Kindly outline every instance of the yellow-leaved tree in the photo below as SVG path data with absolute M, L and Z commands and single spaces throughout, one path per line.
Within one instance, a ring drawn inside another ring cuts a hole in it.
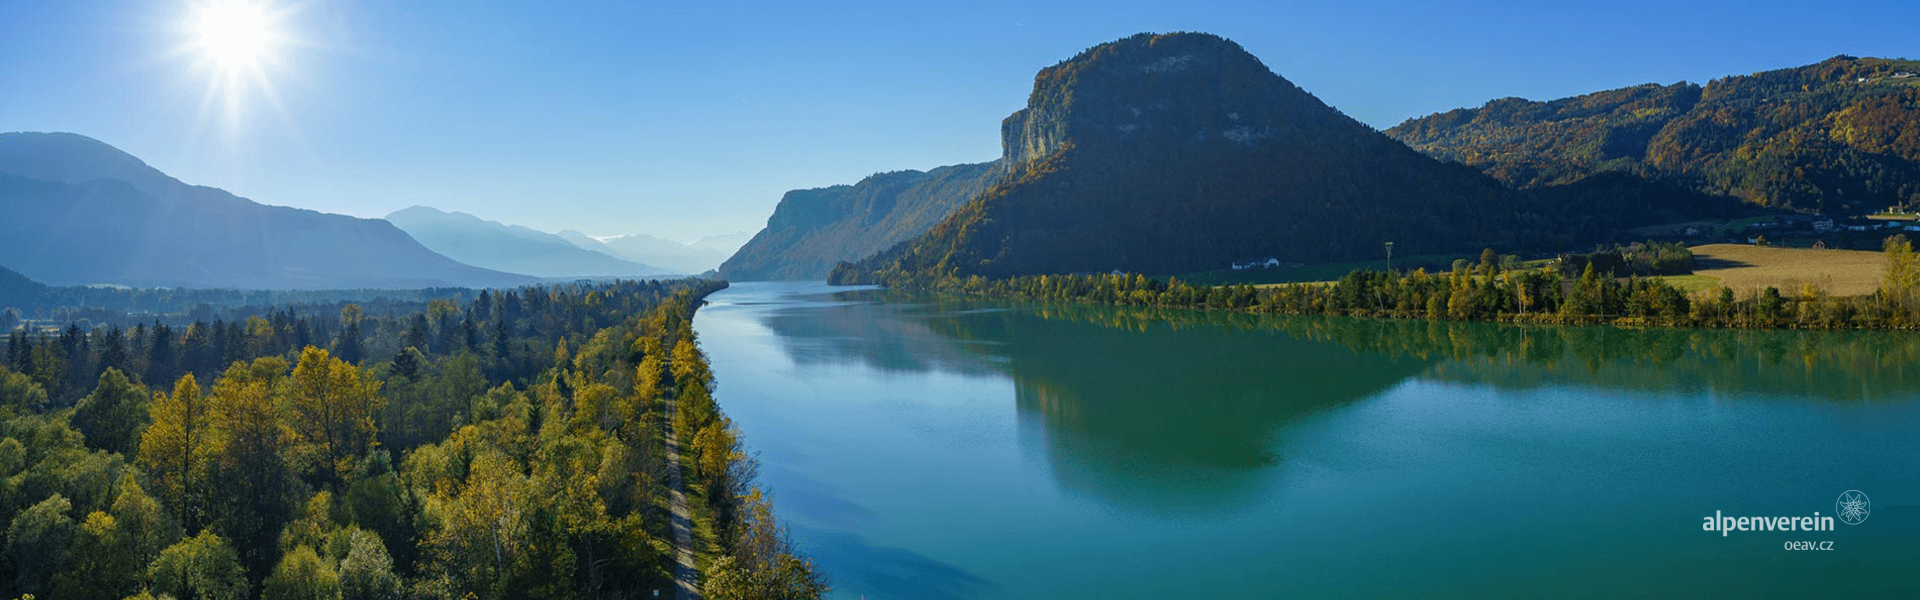
M 375 417 L 384 408 L 384 401 L 378 394 L 380 383 L 355 366 L 333 357 L 325 350 L 309 346 L 304 349 L 287 383 L 288 425 L 293 434 L 295 462 L 311 470 L 328 472 L 330 476 L 344 480 L 373 442 L 377 433 Z
M 209 403 L 213 411 L 213 424 L 221 433 L 219 444 L 214 453 L 219 457 L 223 467 L 247 474 L 250 480 L 263 476 L 261 469 L 270 469 L 280 458 L 283 433 L 277 411 L 279 385 L 286 377 L 286 361 L 279 357 L 265 357 L 246 363 L 235 363 L 214 385 Z
M 1920 258 L 1915 255 L 1910 241 L 1903 235 L 1894 235 L 1884 240 L 1883 247 L 1886 263 L 1886 269 L 1880 291 L 1881 299 L 1893 307 L 1894 319 L 1910 321 L 1915 318 L 1915 295 L 1920 289 Z
M 526 540 L 529 530 L 527 509 L 532 500 L 532 483 L 513 459 L 498 451 L 482 451 L 472 461 L 466 483 L 457 497 L 451 497 L 446 489 L 435 490 L 433 499 L 444 519 L 442 526 L 431 535 L 428 544 L 435 549 L 439 559 L 456 581 L 479 590 L 489 589 L 509 573 L 515 571 L 530 545 Z
M 209 456 L 213 448 L 211 423 L 213 416 L 211 404 L 203 397 L 193 374 L 186 374 L 177 381 L 172 393 L 157 392 L 149 407 L 151 423 L 143 433 L 137 460 L 153 474 L 162 496 L 180 521 L 191 531 L 200 525 L 200 498 L 204 491 Z
M 708 389 L 712 391 L 713 376 L 707 364 L 704 356 L 690 336 L 681 338 L 672 350 L 671 363 L 672 374 L 677 385 L 684 386 L 691 382 L 698 382 Z
M 288 512 L 282 493 L 294 476 L 286 462 L 285 430 L 280 417 L 281 391 L 287 378 L 288 362 L 276 356 L 234 363 L 214 385 L 208 399 L 213 411 L 212 425 L 217 434 L 210 453 L 210 470 L 213 480 L 220 482 L 220 494 L 210 496 L 207 504 L 222 533 L 241 548 L 254 548 L 272 545 Z

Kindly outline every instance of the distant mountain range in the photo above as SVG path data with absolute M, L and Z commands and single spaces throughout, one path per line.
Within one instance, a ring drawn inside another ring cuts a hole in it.
M 1713 193 L 1736 195 L 1754 204 L 1841 214 L 1877 211 L 1896 204 L 1920 205 L 1920 61 L 1839 56 L 1813 65 L 1716 79 L 1704 86 L 1687 83 L 1643 85 L 1542 102 L 1513 98 L 1496 99 L 1478 108 L 1464 108 L 1410 120 L 1385 133 L 1435 157 L 1468 164 L 1522 189 L 1577 181 L 1597 173 L 1625 173 Z
M 655 265 L 669 273 L 692 275 L 702 274 L 717 268 L 737 246 L 733 240 L 746 234 L 732 234 L 701 239 L 691 243 L 683 243 L 641 234 L 632 234 L 600 239 L 575 231 L 562 231 L 558 235 L 580 248 Z
M 187 185 L 104 143 L 73 134 L 0 133 L 0 266 L 53 286 L 98 284 L 272 289 L 494 287 L 532 283 L 536 277 L 650 276 L 708 273 L 735 280 L 821 278 L 844 262 L 844 280 L 873 281 L 901 275 L 988 276 L 1121 270 L 1167 275 L 1219 269 L 1237 260 L 1272 257 L 1288 262 L 1333 262 L 1376 257 L 1387 240 L 1403 255 L 1565 249 L 1618 239 L 1632 226 L 1735 215 L 1758 206 L 1853 215 L 1896 205 L 1920 208 L 1920 62 L 1843 56 L 1808 66 L 1723 78 L 1705 84 L 1644 85 L 1543 102 L 1509 98 L 1407 121 L 1382 133 L 1357 122 L 1281 77 L 1231 41 L 1208 34 L 1139 35 L 1097 46 L 1038 73 L 1026 107 L 1001 122 L 1003 153 L 996 161 L 876 174 L 853 184 L 787 192 L 761 231 L 680 242 L 639 234 L 600 239 L 569 230 L 553 234 L 423 207 L 398 211 L 384 222 L 261 204 L 216 189 Z
M 924 172 L 911 170 L 873 175 L 855 184 L 787 192 L 764 228 L 719 268 L 720 276 L 730 280 L 823 279 L 838 262 L 858 260 L 921 234 L 969 200 L 985 191 L 1003 172 L 998 161 L 943 167 Z
M 686 244 L 697 249 L 713 251 L 729 256 L 735 252 L 754 237 L 754 232 L 739 231 L 723 234 L 711 235 L 698 238 Z
M 600 252 L 582 248 L 566 237 L 519 226 L 490 221 L 462 212 L 444 212 L 430 207 L 415 206 L 386 215 L 386 219 L 432 250 L 461 262 L 485 268 L 549 278 L 598 277 L 636 277 L 662 274 L 664 269 L 616 257 L 609 252 Z
M 1521 193 L 1470 167 L 1436 161 L 1342 114 L 1273 72 L 1237 45 L 1215 35 L 1143 34 L 1100 45 L 1039 73 L 1027 106 L 1002 122 L 1004 175 L 919 236 L 838 271 L 840 281 L 886 281 L 918 276 L 981 276 L 1118 271 L 1165 274 L 1224 269 L 1234 260 L 1272 256 L 1288 262 L 1335 262 L 1379 257 L 1387 240 L 1403 255 L 1468 252 L 1487 246 L 1505 250 L 1577 247 L 1618 236 L 1624 228 L 1663 219 L 1727 211 L 1732 201 L 1634 178 L 1604 180 Z
M 184 184 L 110 145 L 79 135 L 59 133 L 0 133 L 0 241 L 0 264 L 36 281 L 54 285 L 116 284 L 140 287 L 209 287 L 262 289 L 316 289 L 462 287 L 503 287 L 533 283 L 534 278 L 466 265 L 431 251 L 388 222 L 259 204 L 218 189 Z

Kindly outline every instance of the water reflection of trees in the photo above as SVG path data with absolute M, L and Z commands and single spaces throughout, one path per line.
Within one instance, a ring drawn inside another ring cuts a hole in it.
M 1178 331 L 1207 326 L 1245 332 L 1272 331 L 1298 339 L 1330 343 L 1357 353 L 1409 357 L 1437 362 L 1430 377 L 1505 386 L 1583 385 L 1653 391 L 1708 389 L 1727 394 L 1794 395 L 1837 401 L 1863 401 L 1909 397 L 1920 390 L 1920 336 L 1894 331 L 1844 331 L 1633 329 L 1616 327 L 1530 326 L 1469 322 L 1270 315 L 1077 305 L 1048 305 L 1033 310 L 1043 318 L 1099 325 L 1110 329 L 1144 331 L 1156 326 Z
M 1043 449 L 1057 481 L 1067 488 L 1119 504 L 1165 511 L 1230 506 L 1258 496 L 1260 471 L 1288 460 L 1275 454 L 1277 432 L 1285 423 L 1374 395 L 1426 369 L 1431 362 L 1414 356 L 1335 351 L 1325 342 L 1270 332 L 1246 331 L 1180 322 L 1125 322 L 1119 327 L 1094 327 L 1032 306 L 992 312 L 950 313 L 953 317 L 930 320 L 930 328 L 956 339 L 987 339 L 996 343 L 980 347 L 1005 355 L 1023 425 L 1020 435 L 1030 446 Z
M 1169 509 L 1229 506 L 1254 496 L 1260 471 L 1288 459 L 1274 454 L 1277 433 L 1289 422 L 1372 396 L 1412 377 L 1521 389 L 1581 387 L 1667 394 L 1712 390 L 1734 400 L 1746 395 L 1795 396 L 1837 401 L 1866 401 L 1909 396 L 1920 386 L 1920 337 L 1892 332 L 1729 331 L 1509 325 L 1469 322 L 1287 316 L 1069 304 L 1023 304 L 956 299 L 882 290 L 834 294 L 838 302 L 776 312 L 768 321 L 798 362 L 856 362 L 887 371 L 948 371 L 1007 374 L 1012 378 L 1025 443 L 1042 452 L 1062 486 L 1124 505 Z
M 995 374 L 1005 369 L 996 355 L 971 346 L 975 340 L 935 331 L 928 326 L 929 315 L 943 315 L 951 307 L 897 298 L 890 302 L 871 302 L 873 292 L 839 292 L 819 298 L 830 301 L 801 303 L 769 314 L 762 323 L 775 333 L 788 357 L 798 365 L 809 366 L 855 363 L 886 372 L 948 372 L 975 375 Z
M 1286 459 L 1273 453 L 1275 432 L 1281 425 L 1314 412 L 1369 397 L 1427 368 L 1431 361 L 1411 356 L 1332 351 L 1324 341 L 1187 321 L 1130 321 L 1131 313 L 1114 313 L 1099 327 L 1030 305 L 958 300 L 873 289 L 832 295 L 832 303 L 815 302 L 776 311 L 764 319 L 796 362 L 857 363 L 882 371 L 945 371 L 1006 373 L 1012 380 L 1023 443 L 1040 452 L 1063 487 L 1125 505 L 1164 509 L 1230 505 L 1255 497 L 1257 472 Z

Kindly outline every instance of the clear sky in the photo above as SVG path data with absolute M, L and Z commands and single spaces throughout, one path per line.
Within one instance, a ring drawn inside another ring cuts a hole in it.
M 419 203 L 547 230 L 574 229 L 597 235 L 644 233 L 679 239 L 760 228 L 785 190 L 852 182 L 875 172 L 989 160 L 998 156 L 998 121 L 1023 105 L 1035 72 L 1091 45 L 1143 31 L 1207 31 L 1234 39 L 1282 75 L 1360 120 L 1384 129 L 1408 118 L 1507 96 L 1546 99 L 1647 82 L 1695 81 L 1810 63 L 1838 54 L 1920 56 L 1920 8 L 1909 1 L 1865 2 L 1474 2 L 1110 0 L 1095 2 L 738 2 L 414 0 L 260 0 L 276 31 L 255 75 L 220 90 L 193 15 L 210 0 L 0 0 L 0 131 L 69 131 L 106 141 L 189 183 L 221 187 L 259 202 L 371 217 Z

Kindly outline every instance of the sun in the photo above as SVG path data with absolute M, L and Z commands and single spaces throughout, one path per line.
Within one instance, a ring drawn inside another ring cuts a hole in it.
M 272 16 L 262 4 L 246 0 L 209 0 L 197 8 L 192 27 L 196 47 L 208 61 L 226 70 L 257 68 L 268 57 L 279 39 Z
M 231 136 L 260 123 L 251 117 L 263 107 L 278 112 L 283 121 L 292 120 L 282 97 L 282 81 L 296 75 L 292 53 L 313 48 L 312 43 L 302 39 L 289 28 L 308 3 L 301 0 L 177 0 L 180 11 L 167 17 L 166 28 L 172 32 L 177 44 L 155 57 L 155 61 L 181 65 L 181 87 L 190 94 L 198 87 L 199 107 L 195 131 L 218 132 Z

